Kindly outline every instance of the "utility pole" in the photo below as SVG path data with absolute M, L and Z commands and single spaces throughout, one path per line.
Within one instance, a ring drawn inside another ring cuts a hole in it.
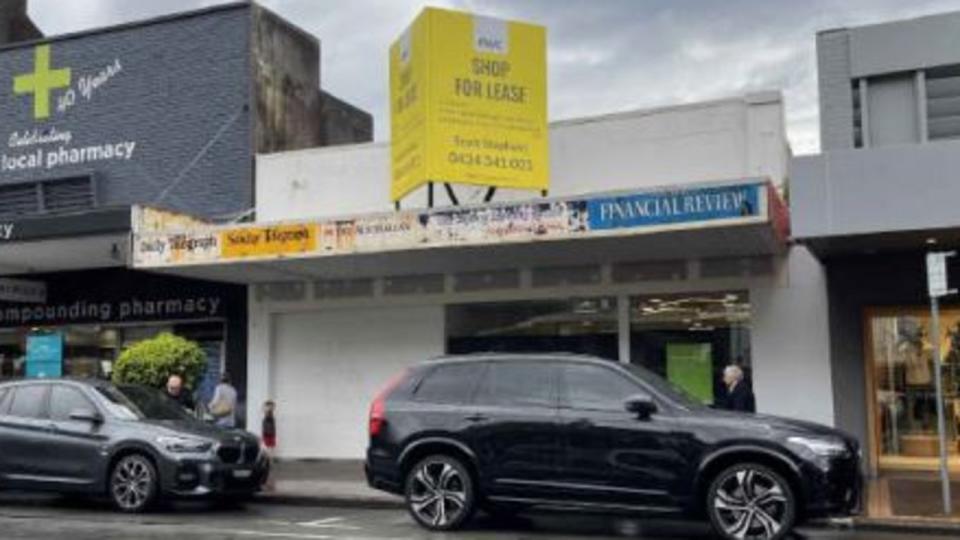
M 931 252 L 927 254 L 927 277 L 931 308 L 931 335 L 934 364 L 940 458 L 940 472 L 944 515 L 948 516 L 952 514 L 951 488 L 950 484 L 946 426 L 944 406 L 944 396 L 942 376 L 942 360 L 940 348 L 939 299 L 945 296 L 958 293 L 956 289 L 949 289 L 947 282 L 946 259 L 956 255 L 955 251 L 949 252 Z

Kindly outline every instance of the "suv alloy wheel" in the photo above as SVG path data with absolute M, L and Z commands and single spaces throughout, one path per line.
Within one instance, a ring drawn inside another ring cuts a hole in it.
M 109 486 L 109 494 L 112 501 L 119 510 L 132 513 L 141 512 L 149 508 L 156 496 L 158 481 L 156 470 L 151 461 L 141 454 L 131 454 L 120 459 L 116 464 L 111 472 Z
M 712 483 L 706 499 L 707 512 L 717 533 L 729 540 L 780 540 L 789 534 L 796 520 L 796 500 L 790 485 L 781 475 L 769 468 L 759 464 L 747 463 L 732 466 L 720 473 Z
M 427 529 L 441 531 L 453 530 L 462 526 L 472 515 L 475 509 L 475 497 L 473 481 L 465 466 L 458 459 L 444 455 L 433 455 L 417 463 L 409 472 L 406 479 L 405 493 L 408 510 L 414 519 Z

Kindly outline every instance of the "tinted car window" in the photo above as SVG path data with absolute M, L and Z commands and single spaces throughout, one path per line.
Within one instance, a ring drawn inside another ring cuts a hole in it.
M 79 390 L 66 386 L 58 385 L 53 388 L 50 401 L 50 416 L 52 420 L 64 421 L 69 419 L 71 413 L 78 410 L 95 411 L 95 407 L 91 403 Z
M 104 400 L 101 400 L 111 413 L 122 418 L 173 421 L 196 422 L 195 418 L 191 416 L 176 402 L 158 390 L 140 386 L 124 385 L 119 387 L 105 386 L 99 386 L 95 389 Z
M 490 362 L 483 378 L 483 382 L 477 392 L 476 403 L 486 405 L 553 406 L 554 371 L 552 364 L 545 362 L 507 361 Z
M 429 373 L 419 385 L 414 396 L 415 400 L 432 403 L 447 404 L 465 403 L 470 399 L 478 379 L 482 373 L 485 366 L 479 363 L 467 363 L 444 365 L 438 366 Z
M 43 417 L 44 407 L 44 401 L 48 387 L 44 385 L 17 386 L 13 392 L 13 400 L 9 411 L 9 415 L 18 417 L 29 418 L 39 418 Z
M 623 411 L 625 399 L 633 395 L 644 393 L 640 387 L 625 377 L 612 370 L 601 366 L 570 364 L 562 367 L 561 371 L 564 382 L 564 405 L 578 409 L 583 409 Z

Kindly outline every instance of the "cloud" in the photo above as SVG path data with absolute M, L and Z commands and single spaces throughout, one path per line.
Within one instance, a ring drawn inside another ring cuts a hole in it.
M 429 3 L 495 16 L 533 21 L 548 27 L 549 52 L 550 116 L 557 119 L 726 97 L 757 90 L 782 89 L 785 97 L 789 137 L 795 153 L 817 152 L 819 144 L 815 54 L 815 33 L 823 29 L 864 24 L 960 9 L 960 0 L 811 0 L 804 2 L 757 0 L 603 0 L 444 0 Z M 389 138 L 387 49 L 425 4 L 422 0 L 262 0 L 263 4 L 321 39 L 322 54 L 321 80 L 325 89 L 375 114 L 377 140 Z M 214 0 L 167 0 L 163 2 L 132 2 L 128 0 L 87 0 L 81 3 L 58 0 L 31 0 L 30 13 L 47 33 L 61 33 L 128 21 L 222 2 Z

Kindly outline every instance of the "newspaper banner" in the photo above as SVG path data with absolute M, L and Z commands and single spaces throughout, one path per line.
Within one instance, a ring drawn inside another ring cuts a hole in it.
M 146 232 L 134 235 L 134 265 L 144 267 L 160 265 L 211 262 L 227 259 L 260 259 L 353 254 L 454 246 L 485 245 L 630 234 L 645 230 L 669 230 L 686 227 L 698 227 L 720 222 L 730 223 L 769 218 L 772 187 L 762 182 L 728 184 L 665 190 L 654 190 L 561 200 L 546 200 L 424 211 L 405 211 L 329 220 L 308 221 L 300 224 L 207 226 L 181 232 L 161 233 Z
M 245 227 L 226 230 L 220 233 L 221 257 L 226 259 L 255 257 L 271 255 L 283 255 L 312 252 L 316 250 L 317 240 L 317 226 L 313 224 L 281 225 L 269 227 Z
M 135 265 L 146 265 L 164 263 L 172 264 L 206 262 L 217 260 L 221 255 L 219 236 L 215 233 L 190 231 L 179 233 L 143 233 L 135 235 L 134 246 L 134 257 Z

